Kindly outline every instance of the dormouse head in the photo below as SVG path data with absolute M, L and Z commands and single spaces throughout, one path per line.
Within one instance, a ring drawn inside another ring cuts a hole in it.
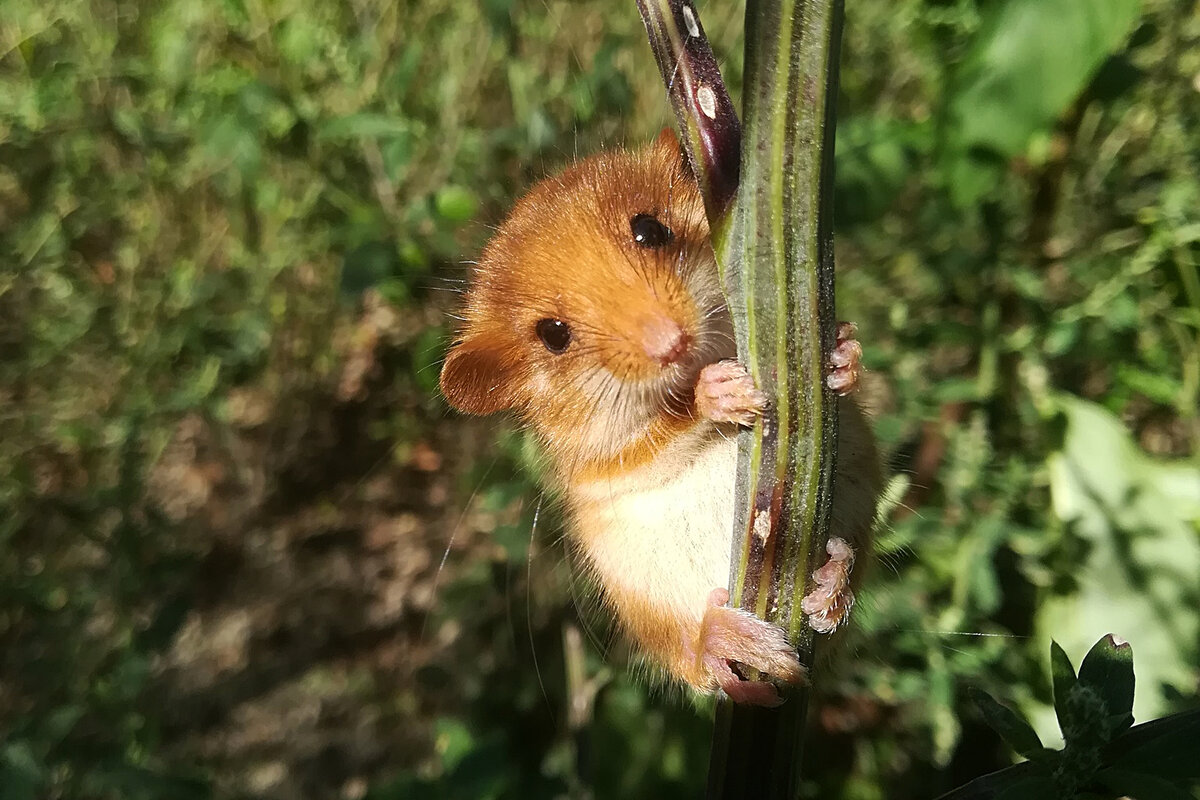
M 569 448 L 585 459 L 611 457 L 651 429 L 664 415 L 688 416 L 698 369 L 733 352 L 733 342 L 718 279 L 701 197 L 674 134 L 667 130 L 654 143 L 638 151 L 606 151 L 537 184 L 514 208 L 483 252 L 468 290 L 459 338 L 449 352 L 441 376 L 442 391 L 454 408 L 477 415 L 511 409 L 534 426 L 551 447 Z

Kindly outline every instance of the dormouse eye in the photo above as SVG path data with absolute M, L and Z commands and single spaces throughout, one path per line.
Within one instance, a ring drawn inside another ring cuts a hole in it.
M 549 352 L 556 354 L 560 354 L 566 351 L 571 342 L 571 329 L 564 321 L 550 318 L 539 320 L 536 326 L 536 333 Z
M 673 235 L 670 229 L 661 223 L 655 216 L 648 214 L 638 214 L 631 219 L 630 224 L 632 234 L 635 242 L 641 247 L 650 249 L 663 247 L 672 239 Z

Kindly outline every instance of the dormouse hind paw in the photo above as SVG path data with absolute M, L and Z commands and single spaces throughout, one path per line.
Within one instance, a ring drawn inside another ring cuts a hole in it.
M 776 706 L 783 702 L 775 685 L 767 680 L 755 681 L 745 680 L 735 672 L 733 665 L 740 664 L 757 669 L 765 675 L 788 684 L 797 684 L 805 678 L 805 671 L 782 629 L 746 611 L 728 607 L 729 592 L 719 587 L 709 594 L 709 606 L 703 618 L 698 646 L 699 659 L 716 683 L 734 702 L 763 706 Z

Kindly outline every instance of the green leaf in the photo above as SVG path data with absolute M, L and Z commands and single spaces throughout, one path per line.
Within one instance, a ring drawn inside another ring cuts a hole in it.
M 45 769 L 27 742 L 17 741 L 6 745 L 0 751 L 0 796 L 7 800 L 32 800 L 40 796 L 39 788 L 43 786 L 45 779 Z
M 1137 798 L 1137 800 L 1194 800 L 1194 795 L 1185 788 L 1161 776 L 1128 770 L 1107 767 L 1098 774 L 1097 779 L 1117 796 Z
M 478 200 L 472 192 L 464 187 L 455 185 L 449 185 L 439 190 L 435 198 L 435 209 L 438 215 L 451 222 L 464 222 L 474 217 L 478 209 Z
M 1121 384 L 1155 402 L 1163 405 L 1170 406 L 1177 402 L 1182 390 L 1182 384 L 1177 378 L 1171 375 L 1147 370 L 1123 364 L 1118 366 L 1116 377 Z
M 56 744 L 62 741 L 73 729 L 86 712 L 85 707 L 79 704 L 72 704 L 57 708 L 46 717 L 42 733 L 46 740 Z
M 432 396 L 437 396 L 439 369 L 448 337 L 446 331 L 439 327 L 430 327 L 421 333 L 411 348 L 413 360 L 413 372 L 417 385 Z
M 1035 133 L 1049 128 L 1078 96 L 1107 57 L 1122 47 L 1140 15 L 1141 0 L 1013 0 L 992 5 L 959 77 L 959 87 L 950 104 L 950 114 L 961 151 L 984 146 L 1008 158 L 1023 153 Z
M 1031 776 L 1019 780 L 993 795 L 998 800 L 1062 800 L 1060 793 L 1050 777 L 1044 776 Z
M 369 112 L 360 112 L 336 118 L 322 124 L 318 129 L 318 138 L 332 140 L 362 138 L 381 139 L 404 136 L 410 133 L 411 125 L 405 118 L 395 116 Z
M 1031 725 L 1015 711 L 1001 704 L 984 691 L 972 687 L 969 693 L 973 701 L 982 714 L 986 723 L 994 730 L 1018 753 L 1026 758 L 1032 759 L 1041 755 L 1044 749 L 1042 743 Z
M 1079 670 L 1079 682 L 1093 687 L 1105 702 L 1109 714 L 1115 718 L 1115 725 L 1108 731 L 1110 735 L 1131 726 L 1133 722 L 1132 712 L 1135 682 L 1132 647 L 1126 642 L 1118 640 L 1110 633 L 1096 643 L 1084 659 Z
M 257 173 L 262 161 L 263 153 L 258 131 L 253 128 L 252 121 L 239 113 L 229 113 L 210 123 L 208 127 L 205 144 L 212 158 L 221 163 L 230 162 L 244 177 L 251 177 Z
M 938 404 L 965 402 L 965 403 L 976 402 L 980 399 L 980 388 L 978 379 L 973 378 L 948 378 L 938 382 L 933 391 L 933 396 Z
M 1067 700 L 1077 681 L 1076 674 L 1068 656 L 1059 644 L 1052 640 L 1051 645 L 1051 668 L 1055 711 L 1058 718 L 1059 728 L 1064 731 L 1070 726 L 1067 717 Z
M 451 717 L 441 717 L 435 724 L 435 748 L 441 759 L 442 769 L 446 772 L 452 772 L 455 768 L 476 746 L 475 738 L 463 722 Z
M 1153 719 L 1168 711 L 1171 693 L 1189 694 L 1194 690 L 1200 625 L 1197 615 L 1177 613 L 1180 608 L 1195 608 L 1200 594 L 1200 539 L 1196 537 L 1195 520 L 1200 519 L 1200 469 L 1194 461 L 1165 461 L 1149 457 L 1139 449 L 1119 419 L 1099 405 L 1061 394 L 1053 400 L 1067 422 L 1062 447 L 1047 461 L 1053 513 L 1084 546 L 1084 555 L 1074 570 L 1069 593 L 1048 596 L 1037 611 L 1036 629 L 1040 635 L 1057 639 L 1071 652 L 1082 652 L 1107 633 L 1115 632 L 1137 648 L 1139 690 L 1134 699 L 1134 715 L 1140 719 Z M 1048 715 L 1030 717 L 1045 739 L 1050 729 Z
M 1166 778 L 1200 780 L 1200 759 L 1197 752 L 1200 739 L 1200 709 L 1154 720 L 1132 728 L 1107 747 L 1106 751 L 1108 763 L 1123 770 L 1143 772 Z

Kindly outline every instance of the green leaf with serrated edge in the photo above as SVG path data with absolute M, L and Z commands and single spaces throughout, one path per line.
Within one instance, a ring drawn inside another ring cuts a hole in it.
M 1055 711 L 1058 718 L 1060 729 L 1065 731 L 1068 726 L 1068 722 L 1066 718 L 1066 702 L 1070 691 L 1075 685 L 1077 681 L 1074 669 L 1066 653 L 1057 642 L 1052 640 L 1051 645 L 1051 670 L 1054 694 Z
M 1194 795 L 1185 788 L 1168 779 L 1155 774 L 1112 768 L 1107 768 L 1098 773 L 1097 780 L 1117 796 L 1137 798 L 1137 800 L 1194 800 Z
M 1051 778 L 1047 776 L 1035 776 L 1022 779 L 993 795 L 996 800 L 1062 800 Z
M 1001 704 L 987 693 L 973 686 L 969 691 L 969 695 L 983 716 L 986 723 L 1002 737 L 1006 743 L 1022 756 L 1033 759 L 1041 755 L 1044 748 L 1038 736 L 1030 724 L 1015 711 Z
M 1200 780 L 1200 709 L 1162 718 L 1133 727 L 1105 748 L 1105 762 L 1122 770 L 1144 772 L 1166 778 Z
M 1085 657 L 1080 667 L 1078 678 L 1080 682 L 1094 688 L 1104 701 L 1109 714 L 1118 718 L 1117 726 L 1109 729 L 1110 736 L 1131 726 L 1133 722 L 1132 710 L 1135 682 L 1132 647 L 1126 642 L 1117 640 L 1112 634 L 1108 634 L 1097 642 Z

